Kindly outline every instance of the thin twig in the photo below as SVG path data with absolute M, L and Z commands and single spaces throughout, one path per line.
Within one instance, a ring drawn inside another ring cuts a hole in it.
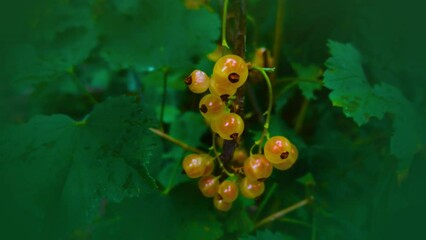
M 258 222 L 259 223 L 256 223 L 254 228 L 259 228 L 259 227 L 271 222 L 272 222 L 277 219 L 280 218 L 285 215 L 306 205 L 312 202 L 313 201 L 313 197 L 311 196 L 297 203 L 279 211 L 274 213 Z
M 296 119 L 295 130 L 299 134 L 302 129 L 302 128 L 306 114 L 309 103 L 309 100 L 305 98 L 302 105 L 301 109 L 300 109 Z
M 207 153 L 203 151 L 196 148 L 194 148 L 183 142 L 179 140 L 174 138 L 167 134 L 157 129 L 151 128 L 148 129 L 157 135 L 175 144 L 188 151 L 201 154 L 207 154 Z

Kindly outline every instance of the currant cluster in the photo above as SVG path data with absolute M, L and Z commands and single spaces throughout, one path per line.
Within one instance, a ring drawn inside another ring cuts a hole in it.
M 253 154 L 248 155 L 244 149 L 237 149 L 234 153 L 231 164 L 232 172 L 227 170 L 219 157 L 214 143 L 213 149 L 214 157 L 208 154 L 190 154 L 184 158 L 182 165 L 185 173 L 191 178 L 199 178 L 198 186 L 202 194 L 206 197 L 213 198 L 213 204 L 218 210 L 227 211 L 232 207 L 232 203 L 238 198 L 239 194 L 247 198 L 252 199 L 259 197 L 265 190 L 264 181 L 271 176 L 273 169 L 284 170 L 288 169 L 294 164 L 298 157 L 298 150 L 288 139 L 282 136 L 275 136 L 268 139 L 263 147 L 263 153 Z M 209 125 L 214 135 L 218 135 L 220 140 L 232 140 L 237 141 L 241 136 L 244 130 L 244 122 L 241 116 L 231 111 L 228 102 L 233 100 L 238 88 L 246 82 L 248 75 L 248 65 L 241 57 L 234 55 L 225 55 L 217 60 L 213 69 L 213 73 L 210 78 L 204 71 L 195 70 L 184 80 L 191 91 L 198 94 L 206 93 L 199 102 L 199 111 Z M 220 168 L 215 171 L 215 166 Z
M 199 70 L 194 70 L 185 80 L 185 82 L 191 91 L 198 94 L 204 93 L 209 89 L 209 93 L 202 98 L 199 103 L 199 109 L 203 117 L 210 125 L 212 131 L 220 135 L 221 138 L 228 140 L 236 140 L 242 133 L 244 129 L 244 121 L 238 114 L 230 112 L 226 105 L 227 100 L 231 97 L 234 96 L 238 88 L 242 86 L 246 81 L 248 76 L 248 68 L 246 62 L 240 57 L 236 55 L 225 55 L 217 60 L 214 67 L 212 76 L 209 78 L 207 74 Z

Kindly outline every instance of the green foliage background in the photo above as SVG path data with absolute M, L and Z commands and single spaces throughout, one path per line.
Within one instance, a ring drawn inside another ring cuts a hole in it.
M 255 48 L 281 46 L 274 89 L 275 99 L 270 135 L 286 135 L 299 147 L 300 159 L 290 171 L 274 173 L 266 183 L 266 194 L 255 202 L 240 198 L 229 213 L 215 211 L 210 200 L 201 196 L 194 181 L 181 174 L 181 160 L 187 152 L 151 133 L 147 128 L 160 126 L 160 117 L 168 134 L 192 146 L 204 149 L 209 147 L 209 131 L 196 109 L 200 97 L 189 93 L 181 80 L 196 67 L 210 73 L 213 63 L 205 56 L 214 50 L 220 37 L 221 1 L 211 1 L 197 10 L 185 8 L 183 1 L 109 0 L 19 0 L 11 2 L 1 1 L 0 10 L 0 239 L 278 239 L 421 239 L 426 211 L 425 183 L 426 95 L 424 9 L 417 1 L 352 0 L 344 1 L 285 0 L 282 42 L 273 42 L 278 0 L 247 0 L 247 60 L 252 58 Z M 310 196 L 315 197 L 313 203 L 259 228 L 253 228 L 257 221 Z M 261 130 L 261 124 L 250 118 L 244 136 L 245 144 L 249 146 Z M 266 110 L 266 91 L 263 83 L 249 83 L 260 107 Z M 301 121 L 303 102 L 309 103 Z M 255 111 L 247 99 L 247 112 Z

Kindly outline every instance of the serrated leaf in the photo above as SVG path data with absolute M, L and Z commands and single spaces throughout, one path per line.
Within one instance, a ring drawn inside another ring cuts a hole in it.
M 317 98 L 314 94 L 315 91 L 321 89 L 321 83 L 318 78 L 322 75 L 322 70 L 318 66 L 314 65 L 303 66 L 303 65 L 296 63 L 292 63 L 292 68 L 296 71 L 297 77 L 302 80 L 298 80 L 298 85 L 303 94 L 306 99 L 310 100 L 314 100 Z
M 93 232 L 95 239 L 121 239 L 124 235 L 128 239 L 175 239 L 179 240 L 194 239 L 201 239 L 212 240 L 219 239 L 223 234 L 222 223 L 217 220 L 214 214 L 211 199 L 204 198 L 197 190 L 195 185 L 188 185 L 177 188 L 168 194 L 153 193 L 142 199 L 129 199 L 119 204 L 111 204 L 103 221 L 101 221 L 94 225 Z M 110 225 L 107 223 L 113 221 Z
M 207 53 L 215 48 L 214 42 L 218 38 L 220 22 L 217 15 L 204 9 L 196 10 L 186 10 L 181 1 L 163 1 L 144 1 L 140 2 L 137 8 L 130 14 L 109 14 L 101 15 L 99 21 L 105 41 L 102 46 L 102 54 L 104 58 L 116 66 L 123 67 L 134 67 L 140 70 L 156 69 L 166 67 L 172 68 L 187 67 L 192 65 L 192 60 Z
M 27 211 L 28 219 L 37 222 L 37 231 L 41 231 L 50 224 L 63 223 L 59 229 L 62 235 L 79 226 L 84 226 L 94 220 L 98 216 L 102 200 L 119 202 L 128 197 L 132 197 L 149 192 L 156 186 L 154 181 L 147 172 L 146 167 L 156 150 L 156 138 L 149 133 L 147 129 L 152 123 L 144 108 L 129 97 L 121 97 L 108 100 L 102 104 L 96 105 L 93 111 L 85 120 L 77 122 L 64 115 L 38 116 L 31 119 L 28 123 L 6 129 L 0 137 L 0 173 L 2 180 L 0 184 L 4 187 L 13 183 L 13 188 L 7 188 L 2 201 L 6 202 L 6 206 L 13 203 L 18 212 L 22 210 Z
M 200 145 L 200 139 L 204 132 L 208 129 L 204 122 L 202 117 L 199 113 L 191 112 L 186 112 L 181 115 L 171 124 L 170 129 L 170 136 L 171 136 L 189 145 L 189 146 L 196 147 Z M 185 151 L 181 148 L 177 146 L 173 146 L 173 148 L 167 153 L 162 156 L 166 158 L 165 162 L 170 162 L 163 167 L 159 175 L 159 179 L 162 184 L 166 187 L 166 191 L 169 191 L 178 184 L 191 180 L 185 175 L 181 174 L 182 169 L 181 165 L 184 155 L 183 155 Z
M 256 232 L 256 236 L 251 235 L 247 236 L 240 237 L 239 240 L 293 240 L 294 238 L 290 236 L 283 234 L 279 232 L 274 233 L 269 230 L 265 230 L 263 231 L 258 231 Z
M 324 74 L 324 85 L 332 91 L 329 96 L 334 106 L 341 107 L 346 116 L 353 118 L 355 122 L 359 125 L 365 124 L 372 117 L 382 118 L 385 112 L 390 110 L 389 102 L 374 93 L 373 89 L 368 82 L 363 69 L 362 64 L 361 55 L 352 45 L 335 42 L 330 40 L 328 44 L 332 56 L 325 63 L 327 69 Z M 380 88 L 380 86 L 375 87 Z
M 253 221 L 250 218 L 246 210 L 241 209 L 241 210 L 234 211 L 228 216 L 226 224 L 227 230 L 228 232 L 233 233 L 238 232 L 236 233 L 241 233 L 245 234 L 250 232 L 253 229 L 254 225 Z
M 341 107 L 346 115 L 353 118 L 355 122 L 359 125 L 365 124 L 372 117 L 382 118 L 385 113 L 391 113 L 395 115 L 394 124 L 394 134 L 391 140 L 391 153 L 400 159 L 400 170 L 409 167 L 413 156 L 426 142 L 424 129 L 419 127 L 422 123 L 424 119 L 420 114 L 402 94 L 400 90 L 388 84 L 382 82 L 372 87 L 368 82 L 361 64 L 361 55 L 352 45 L 329 41 L 330 50 L 332 57 L 328 59 L 326 63 L 327 69 L 324 75 L 324 85 L 332 90 L 329 96 L 334 105 Z
M 8 59 L 6 67 L 6 75 L 13 84 L 31 84 L 56 80 L 63 78 L 78 64 L 85 60 L 97 43 L 97 34 L 91 14 L 90 1 L 39 1 L 29 15 L 26 30 L 28 38 L 22 39 L 15 44 L 10 46 L 5 53 Z

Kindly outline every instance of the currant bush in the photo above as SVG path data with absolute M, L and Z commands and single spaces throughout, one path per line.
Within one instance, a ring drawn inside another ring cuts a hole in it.
M 238 89 L 244 85 L 248 77 L 248 65 L 241 57 L 230 54 L 218 58 L 215 64 L 210 79 L 205 72 L 196 69 L 184 80 L 193 93 L 203 93 L 209 91 L 200 100 L 198 106 L 202 116 L 210 126 L 213 133 L 212 145 L 209 154 L 191 154 L 185 157 L 182 163 L 185 173 L 191 178 L 199 178 L 198 185 L 202 195 L 208 198 L 213 198 L 213 204 L 216 209 L 225 212 L 230 210 L 233 202 L 240 196 L 251 199 L 257 198 L 262 195 L 265 190 L 265 180 L 271 176 L 273 169 L 286 170 L 293 166 L 298 157 L 298 150 L 285 136 L 275 136 L 270 138 L 266 126 L 259 141 L 255 142 L 254 146 L 258 146 L 259 153 L 255 154 L 250 149 L 250 157 L 243 146 L 239 146 L 242 142 L 242 136 L 245 126 L 238 100 L 242 96 L 235 96 Z M 269 51 L 265 49 L 257 49 L 252 65 L 254 68 L 263 67 L 270 67 L 273 62 Z M 232 159 L 226 159 L 227 163 L 223 163 L 221 151 L 225 152 L 225 144 L 228 140 L 235 143 L 236 148 L 232 154 Z M 272 97 L 272 88 L 265 72 L 253 72 L 250 76 L 256 79 L 265 78 L 268 82 L 269 93 Z M 265 144 L 262 149 L 263 137 L 269 138 Z M 271 114 L 269 108 L 267 114 Z

